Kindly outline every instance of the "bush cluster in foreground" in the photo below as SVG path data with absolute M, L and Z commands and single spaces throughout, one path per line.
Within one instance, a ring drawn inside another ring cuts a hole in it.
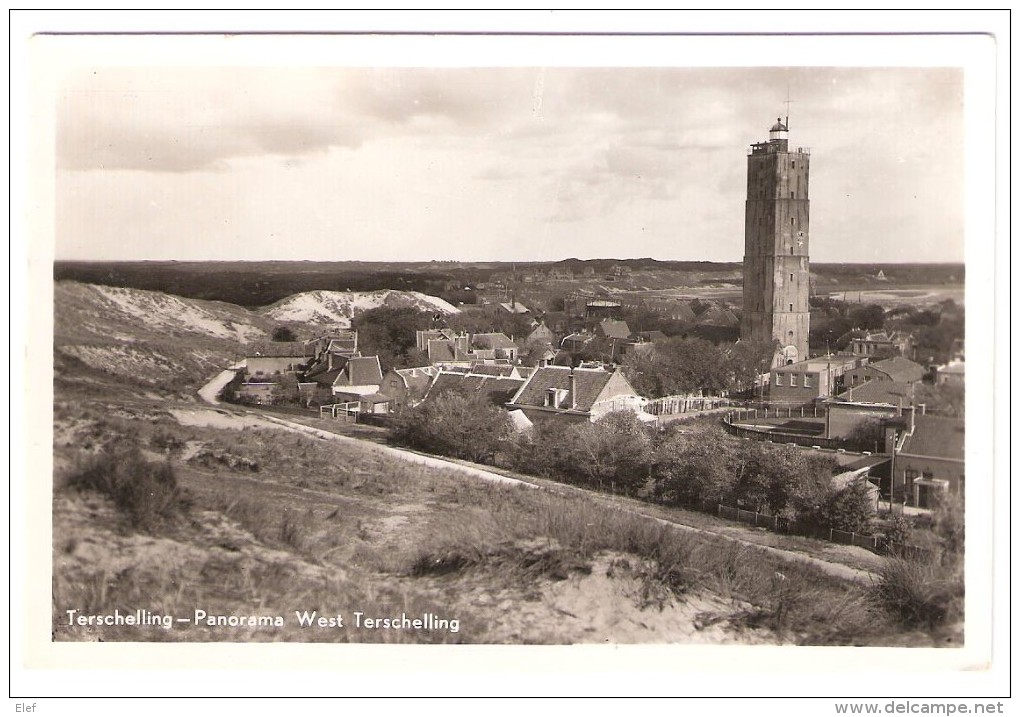
M 137 447 L 126 448 L 113 446 L 105 449 L 95 456 L 88 459 L 84 466 L 71 477 L 68 485 L 81 489 L 93 490 L 108 496 L 134 527 L 144 530 L 153 530 L 187 508 L 188 502 L 183 490 L 179 488 L 173 468 L 168 462 L 153 462 L 146 460 Z

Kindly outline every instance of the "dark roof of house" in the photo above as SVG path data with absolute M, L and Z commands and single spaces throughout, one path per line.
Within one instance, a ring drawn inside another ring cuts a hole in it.
M 525 306 L 519 302 L 506 302 L 498 304 L 500 307 L 510 313 L 529 313 L 530 310 Z
M 548 366 L 536 369 L 514 401 L 514 405 L 545 406 L 547 392 L 551 389 L 559 389 L 569 391 L 571 387 L 571 372 L 573 372 L 577 395 L 568 397 L 568 405 L 572 404 L 580 411 L 589 411 L 614 373 L 599 369 L 571 369 L 567 367 Z
M 449 373 L 444 371 L 437 375 L 429 391 L 429 396 L 435 396 L 445 391 L 451 390 L 469 394 L 474 393 L 484 394 L 493 403 L 497 405 L 503 405 L 512 399 L 524 383 L 524 379 L 473 374 Z
M 854 387 L 840 394 L 838 398 L 851 402 L 860 403 L 882 403 L 908 406 L 913 404 L 914 392 L 911 385 L 897 381 L 888 381 L 872 380 L 858 386 Z
M 267 342 L 251 345 L 246 348 L 246 357 L 297 358 L 308 358 L 312 356 L 314 352 L 313 348 L 306 346 L 306 342 L 300 341 L 293 342 Z
M 626 321 L 610 319 L 605 319 L 600 321 L 596 329 L 598 333 L 607 338 L 625 339 L 629 337 L 631 333 Z
M 428 342 L 428 356 L 430 362 L 449 361 L 455 360 L 455 354 L 453 342 L 445 339 L 430 339 Z
M 516 344 L 508 337 L 502 333 L 485 333 L 473 335 L 471 342 L 474 347 L 486 350 L 516 348 Z
M 894 381 L 911 382 L 920 381 L 923 377 L 925 372 L 922 366 L 901 356 L 897 356 L 892 358 L 887 359 L 870 364 L 871 367 L 886 374 Z
M 368 357 L 354 357 L 349 360 L 346 368 L 349 381 L 351 386 L 364 385 L 377 385 L 382 383 L 382 376 L 381 367 L 377 356 L 372 356 Z
M 343 371 L 343 368 L 336 368 L 329 371 L 322 371 L 312 376 L 306 376 L 306 378 L 312 378 L 314 382 L 322 386 L 331 387 Z
M 907 436 L 900 453 L 937 458 L 964 459 L 964 451 L 965 423 L 964 419 L 924 415 L 915 417 L 914 431 Z

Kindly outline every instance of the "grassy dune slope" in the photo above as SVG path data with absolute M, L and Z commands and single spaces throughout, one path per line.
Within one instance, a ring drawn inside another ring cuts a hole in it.
M 550 643 L 601 642 L 882 643 L 890 630 L 889 617 L 869 603 L 867 592 L 803 567 L 780 563 L 750 548 L 684 534 L 579 497 L 473 483 L 461 475 L 397 462 L 358 445 L 340 445 L 268 428 L 182 427 L 169 412 L 122 404 L 57 413 L 59 473 L 54 500 L 54 638 L 60 640 L 392 641 L 403 642 Z M 90 458 L 108 444 L 140 446 L 144 459 L 170 462 L 183 493 L 182 508 L 166 520 L 140 528 L 104 494 L 68 485 Z M 192 617 L 196 608 L 223 615 L 282 615 L 283 627 L 85 627 L 67 625 L 67 609 L 102 615 L 116 608 Z M 459 631 L 301 628 L 293 612 L 307 610 L 329 615 L 434 615 L 459 621 Z

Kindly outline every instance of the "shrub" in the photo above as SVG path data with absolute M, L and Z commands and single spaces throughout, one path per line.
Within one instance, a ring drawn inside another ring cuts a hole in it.
M 732 451 L 729 438 L 717 427 L 713 426 L 698 432 L 674 431 L 656 447 L 653 474 L 655 497 L 664 504 L 695 506 L 724 502 L 732 491 L 734 479 L 731 469 Z
M 876 509 L 867 481 L 863 479 L 858 479 L 832 494 L 825 506 L 824 515 L 825 521 L 829 527 L 841 531 L 861 533 L 868 533 L 875 515 Z
M 466 396 L 454 391 L 446 391 L 397 416 L 391 436 L 396 443 L 420 450 L 474 461 L 491 463 L 513 431 L 506 411 L 488 402 L 482 396 Z
M 297 338 L 293 331 L 288 326 L 279 326 L 272 332 L 272 341 L 277 342 L 292 342 L 297 340 Z
M 912 534 L 912 526 L 910 520 L 900 513 L 894 516 L 887 521 L 885 529 L 883 533 L 881 545 L 882 551 L 888 553 L 893 545 L 904 545 L 910 543 Z
M 897 615 L 905 626 L 931 629 L 959 619 L 963 613 L 964 584 L 961 566 L 944 567 L 936 560 L 910 560 L 899 558 L 889 558 L 879 572 L 879 580 L 875 589 L 882 602 Z
M 145 530 L 151 530 L 180 512 L 187 504 L 183 491 L 178 487 L 174 470 L 169 463 L 155 463 L 147 461 L 136 447 L 128 449 L 109 448 L 91 459 L 83 469 L 71 478 L 69 485 L 81 489 L 93 490 L 109 496 L 135 527 Z
M 635 496 L 648 481 L 651 458 L 651 440 L 645 427 L 632 411 L 615 411 L 607 414 L 594 423 L 575 424 L 567 432 L 567 437 L 571 440 L 580 470 L 592 484 L 601 489 L 608 487 Z

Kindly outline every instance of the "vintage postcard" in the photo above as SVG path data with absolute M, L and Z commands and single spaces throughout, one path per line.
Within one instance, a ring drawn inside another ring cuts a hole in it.
M 576 673 L 560 684 L 586 690 L 603 671 L 627 673 L 635 686 L 664 673 L 711 673 L 691 695 L 724 695 L 728 670 L 748 675 L 747 694 L 785 693 L 803 671 L 876 672 L 880 692 L 992 664 L 993 527 L 1003 514 L 991 498 L 1006 478 L 993 470 L 991 398 L 994 378 L 995 41 L 988 36 L 368 35 L 39 35 L 30 40 L 28 356 L 34 378 L 23 385 L 31 458 L 12 480 L 24 498 L 25 559 L 24 674 L 92 667 L 109 670 L 303 667 L 362 671 L 371 686 L 399 672 L 412 692 L 424 672 Z M 801 696 L 870 693 L 821 680 Z

